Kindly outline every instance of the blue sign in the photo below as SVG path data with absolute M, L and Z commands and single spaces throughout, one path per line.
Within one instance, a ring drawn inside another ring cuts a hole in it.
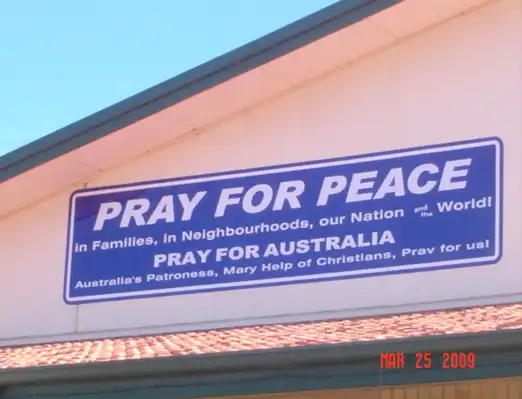
M 118 186 L 79 190 L 71 195 L 64 298 L 70 304 L 155 296 L 323 281 L 497 263 L 501 256 L 502 142 L 496 138 L 478 140 L 344 158 Z

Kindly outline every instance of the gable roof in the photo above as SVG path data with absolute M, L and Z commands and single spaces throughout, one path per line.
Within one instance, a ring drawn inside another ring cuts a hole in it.
M 15 177 L 29 170 L 76 149 L 82 147 L 175 104 L 273 60 L 350 25 L 358 22 L 386 8 L 398 3 L 403 0 L 343 0 L 221 56 L 96 113 L 0 157 L 0 183 Z
M 0 197 L 10 201 L 0 201 L 0 219 L 65 190 L 74 190 L 100 173 L 119 166 L 155 149 L 167 145 L 183 135 L 202 130 L 247 108 L 273 99 L 331 71 L 382 50 L 405 38 L 487 3 L 488 0 L 443 1 L 437 0 L 342 0 L 309 16 L 182 74 L 0 157 Z

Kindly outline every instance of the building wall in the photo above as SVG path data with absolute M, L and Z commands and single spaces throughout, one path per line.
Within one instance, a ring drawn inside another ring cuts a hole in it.
M 284 394 L 262 395 L 263 398 L 270 399 L 387 399 L 480 399 L 484 398 L 507 399 L 519 399 L 522 395 L 522 377 L 509 378 L 468 381 L 462 381 L 451 383 L 421 384 L 413 384 L 406 386 L 395 386 L 373 387 L 353 389 L 327 390 L 323 391 L 301 392 L 293 394 Z M 260 396 L 238 396 L 232 398 L 236 399 L 254 399 Z
M 130 399 L 139 398 L 144 396 L 161 398 L 168 397 L 191 398 L 256 399 L 260 398 L 267 399 L 520 399 L 522 395 L 522 377 L 512 377 L 510 378 L 481 379 L 447 382 L 398 385 L 389 386 L 385 385 L 360 388 L 332 389 L 290 392 L 286 393 L 266 393 L 250 395 L 221 396 L 214 390 L 209 390 L 211 396 L 201 396 L 197 387 L 182 385 L 157 384 L 153 385 L 156 380 L 148 380 L 145 386 L 141 380 L 131 382 L 127 381 L 116 383 L 109 381 L 85 383 L 81 384 L 33 385 L 9 388 L 2 399 L 15 399 L 38 396 L 44 396 L 49 399 L 62 398 L 68 395 L 80 399 L 90 398 L 94 395 L 116 399 L 125 397 Z M 219 384 L 218 391 L 223 388 L 223 384 Z M 236 383 L 241 386 L 243 380 Z M 271 386 L 269 382 L 264 381 L 266 385 Z M 263 390 L 268 389 L 264 385 Z
M 62 297 L 68 202 L 74 187 L 0 222 L 0 240 L 2 247 L 0 270 L 0 345 L 11 343 L 183 330 L 272 322 L 355 316 L 517 300 L 522 300 L 522 248 L 518 241 L 522 235 L 520 206 L 522 184 L 519 175 L 522 170 L 522 45 L 522 3 L 518 0 L 501 0 L 400 43 L 385 51 L 335 71 L 287 94 L 215 125 L 196 135 L 188 135 L 166 147 L 147 154 L 115 169 L 104 171 L 85 185 L 91 187 L 344 156 L 494 136 L 500 137 L 505 144 L 504 179 L 504 254 L 501 262 L 494 266 L 277 287 L 250 289 L 73 306 L 65 304 Z

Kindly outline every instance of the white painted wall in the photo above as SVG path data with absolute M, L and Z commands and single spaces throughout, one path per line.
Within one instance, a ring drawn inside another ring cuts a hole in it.
M 504 257 L 496 267 L 473 268 L 277 287 L 252 289 L 74 306 L 66 305 L 62 298 L 68 198 L 75 187 L 33 207 L 17 213 L 0 222 L 0 345 L 90 337 L 137 334 L 272 322 L 342 317 L 522 300 L 522 214 L 520 210 L 522 195 L 522 48 L 522 3 L 518 0 L 504 0 L 453 20 L 371 57 L 316 80 L 302 88 L 219 124 L 197 135 L 190 135 L 166 148 L 149 154 L 119 168 L 104 172 L 88 183 L 90 187 L 351 155 L 492 136 L 502 137 L 505 146 L 504 201 Z

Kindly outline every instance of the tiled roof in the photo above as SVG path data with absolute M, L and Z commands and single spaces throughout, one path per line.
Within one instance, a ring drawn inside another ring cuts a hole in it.
M 66 342 L 6 348 L 0 348 L 0 369 L 19 368 L 53 365 L 73 364 L 119 360 L 204 354 L 304 346 L 318 344 L 329 344 L 392 339 L 423 336 L 481 332 L 510 329 L 522 329 L 522 304 L 514 304 L 472 308 L 380 317 L 294 324 L 284 324 L 226 329 L 201 332 L 179 333 L 127 338 Z

